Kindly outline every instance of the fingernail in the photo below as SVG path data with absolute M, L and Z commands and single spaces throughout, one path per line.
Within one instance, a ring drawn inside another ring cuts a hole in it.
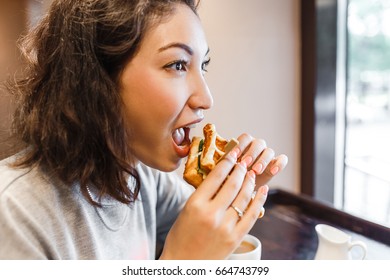
M 231 152 L 230 150 L 229 154 L 234 160 L 237 160 L 239 152 L 240 152 L 239 148 L 235 147 L 237 148 L 234 148 Z
M 260 189 L 259 189 L 262 194 L 266 196 L 268 193 L 269 189 L 267 185 L 262 186 Z
M 252 168 L 252 170 L 256 172 L 257 174 L 261 174 L 263 167 L 262 163 L 259 162 L 255 164 Z
M 270 172 L 272 175 L 276 175 L 279 171 L 279 167 L 277 166 L 273 167 L 270 171 Z
M 256 175 L 254 171 L 252 170 L 251 169 L 248 173 L 248 176 L 255 181 L 256 177 Z
M 243 167 L 246 168 L 252 163 L 253 158 L 249 155 L 245 156 L 241 161 L 242 162 L 240 162 Z

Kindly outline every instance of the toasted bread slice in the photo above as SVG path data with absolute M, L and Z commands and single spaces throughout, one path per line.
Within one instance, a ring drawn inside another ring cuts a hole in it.
M 216 130 L 215 125 L 211 124 L 207 124 L 204 128 L 203 131 L 205 139 L 204 142 L 204 146 L 200 163 L 203 170 L 208 174 L 215 166 L 221 157 L 225 154 L 224 149 L 228 142 L 227 140 L 217 134 Z
M 190 150 L 188 158 L 186 162 L 183 176 L 184 180 L 196 188 L 198 187 L 203 180 L 203 174 L 198 170 L 199 166 L 198 159 L 200 154 L 199 151 L 199 147 L 200 141 L 203 139 L 200 137 L 193 137 L 190 148 Z

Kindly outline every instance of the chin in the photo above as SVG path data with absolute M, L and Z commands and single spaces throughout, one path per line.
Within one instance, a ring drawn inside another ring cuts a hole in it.
M 164 172 L 172 172 L 176 170 L 180 167 L 182 159 L 177 159 L 175 160 L 167 160 L 163 162 L 159 162 L 147 163 L 145 162 L 143 163 L 150 167 L 158 170 Z
M 160 171 L 167 172 L 172 172 L 176 170 L 180 167 L 181 161 L 180 159 L 179 161 L 167 163 L 163 165 L 165 166 L 161 166 L 161 168 L 156 168 L 159 169 Z

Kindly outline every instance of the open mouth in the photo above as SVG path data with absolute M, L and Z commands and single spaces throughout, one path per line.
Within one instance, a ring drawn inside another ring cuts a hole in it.
M 191 146 L 190 132 L 192 128 L 195 128 L 197 124 L 201 122 L 203 120 L 203 116 L 202 118 L 199 118 L 176 129 L 172 132 L 172 137 L 173 147 L 177 155 L 181 158 L 188 156 Z
M 182 147 L 188 146 L 191 144 L 190 135 L 189 137 L 191 127 L 182 127 L 177 129 L 172 133 L 173 142 L 174 141 L 177 146 Z

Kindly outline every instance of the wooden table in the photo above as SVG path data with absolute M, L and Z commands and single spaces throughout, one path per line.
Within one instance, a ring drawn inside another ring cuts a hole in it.
M 271 190 L 265 206 L 266 210 L 266 215 L 255 224 L 250 233 L 258 237 L 262 243 L 262 259 L 267 260 L 307 260 L 314 259 L 315 254 L 318 244 L 318 239 L 314 227 L 320 223 L 327 224 L 338 228 L 352 235 L 352 240 L 360 240 L 365 242 L 367 246 L 367 252 L 366 259 L 375 260 L 373 259 L 390 260 L 390 228 L 385 227 L 359 218 L 336 209 L 331 206 L 319 202 L 307 196 L 301 195 L 297 195 L 281 190 Z M 352 250 L 352 255 L 357 257 L 361 252 L 357 248 Z

